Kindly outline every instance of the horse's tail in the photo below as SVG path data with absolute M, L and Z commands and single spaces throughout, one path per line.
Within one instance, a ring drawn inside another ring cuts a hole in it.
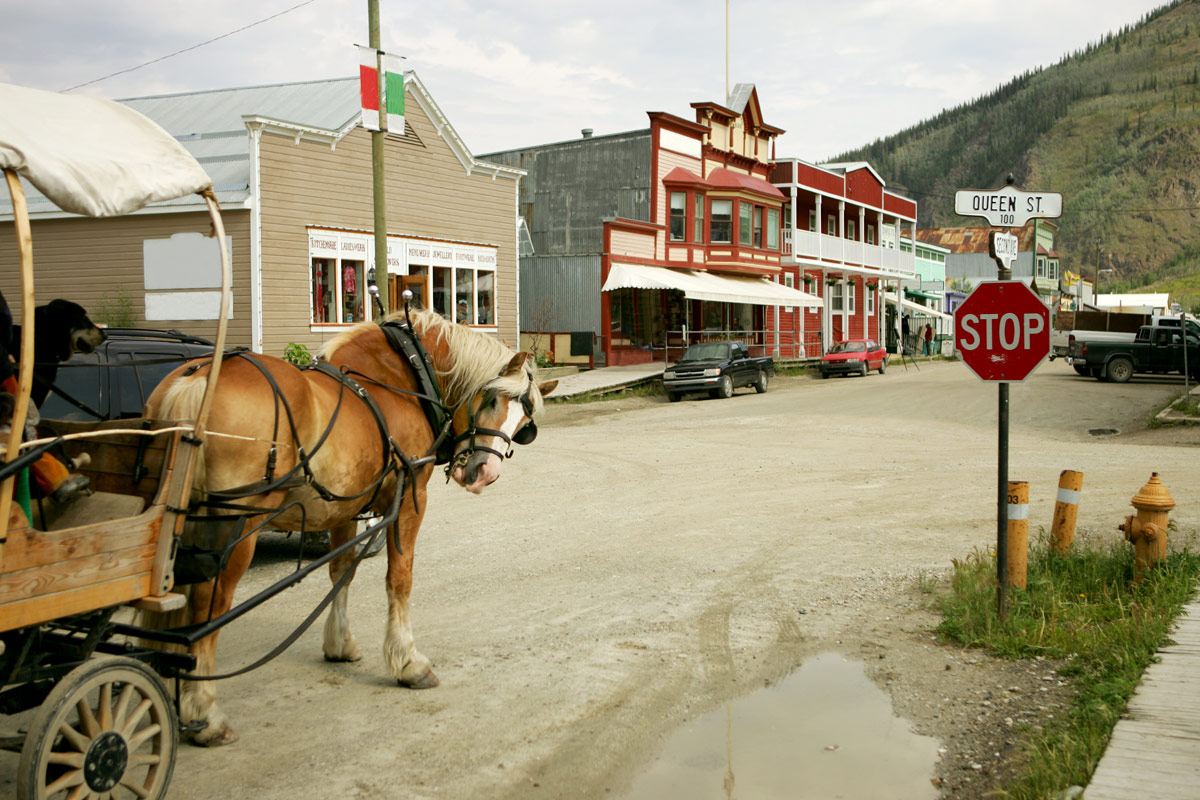
M 147 416 L 167 420 L 194 420 L 198 415 L 208 382 L 207 375 L 194 374 L 179 377 L 169 386 L 159 402 L 157 408 L 148 408 Z M 203 487 L 205 478 L 203 445 L 202 443 L 195 468 L 193 483 L 193 487 Z

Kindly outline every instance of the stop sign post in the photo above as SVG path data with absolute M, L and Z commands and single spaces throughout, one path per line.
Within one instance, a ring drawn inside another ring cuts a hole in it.
M 1049 310 L 1027 285 L 1009 280 L 1017 248 L 1016 237 L 993 231 L 989 249 L 999 266 L 1000 281 L 981 283 L 955 311 L 955 345 L 961 359 L 982 381 L 998 383 L 997 590 L 998 615 L 1003 619 L 1006 612 L 1007 581 L 1007 525 L 1009 504 L 1020 505 L 1008 496 L 1009 383 L 1023 381 L 1050 352 Z M 1013 176 L 1009 174 L 1005 187 L 994 192 L 963 190 L 956 193 L 956 212 L 963 216 L 982 216 L 994 227 L 1023 226 L 1031 218 L 1059 218 L 1063 211 L 1061 194 L 1046 192 L 1023 192 L 1015 188 Z
M 1049 309 L 1027 285 L 1018 281 L 992 281 L 979 284 L 955 311 L 955 347 L 965 365 L 985 382 L 1022 382 L 1049 355 L 1051 348 Z

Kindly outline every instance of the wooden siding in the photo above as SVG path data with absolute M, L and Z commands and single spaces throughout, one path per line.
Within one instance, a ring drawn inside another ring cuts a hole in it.
M 796 180 L 799 185 L 806 186 L 839 197 L 844 195 L 844 180 L 839 176 L 806 164 L 796 163 Z
M 107 219 L 79 217 L 35 220 L 31 223 L 34 248 L 35 290 L 38 305 L 61 297 L 81 304 L 97 324 L 112 324 L 112 312 L 127 304 L 136 327 L 173 328 L 212 339 L 216 336 L 217 320 L 145 320 L 143 240 L 165 238 L 181 232 L 209 232 L 211 225 L 207 212 L 145 213 Z M 251 301 L 249 280 L 250 248 L 250 214 L 243 209 L 222 211 L 226 234 L 233 240 L 233 313 L 228 332 L 228 345 L 250 346 Z M 21 312 L 20 269 L 13 225 L 6 223 L 0 226 L 0 288 L 18 320 Z
M 657 161 L 658 175 L 654 176 L 658 186 L 654 215 L 650 221 L 669 226 L 669 214 L 668 210 L 669 192 L 663 185 L 662 181 L 664 177 L 677 167 L 696 175 L 702 170 L 702 160 L 659 148 Z M 691 216 L 691 207 L 685 209 L 685 216 Z
M 611 251 L 613 256 L 629 256 L 643 259 L 652 260 L 656 258 L 655 245 L 655 236 L 628 231 L 613 230 L 611 234 Z
M 864 168 L 850 172 L 846 177 L 847 197 L 852 197 L 856 203 L 877 208 L 883 208 L 883 186 L 869 169 Z
M 328 144 L 263 133 L 260 152 L 263 293 L 263 351 L 278 355 L 289 342 L 305 343 L 314 352 L 341 329 L 333 326 L 328 333 L 311 333 L 308 239 L 309 226 L 373 232 L 373 218 L 370 134 L 360 127 L 331 148 Z M 491 245 L 498 248 L 496 303 L 500 339 L 511 346 L 517 345 L 516 180 L 476 173 L 470 176 L 414 99 L 407 105 L 406 118 L 425 146 L 389 138 L 385 155 L 388 229 L 390 235 Z

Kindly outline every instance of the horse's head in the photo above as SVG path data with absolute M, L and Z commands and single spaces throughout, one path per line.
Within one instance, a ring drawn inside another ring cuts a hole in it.
M 555 388 L 557 381 L 534 383 L 528 365 L 532 358 L 526 353 L 517 353 L 499 375 L 472 395 L 454 411 L 454 430 L 459 432 L 455 440 L 455 455 L 448 468 L 450 477 L 467 490 L 477 494 L 499 477 L 502 460 L 512 455 L 511 444 L 530 444 L 538 433 L 533 419 L 534 413 L 541 408 L 543 396 Z

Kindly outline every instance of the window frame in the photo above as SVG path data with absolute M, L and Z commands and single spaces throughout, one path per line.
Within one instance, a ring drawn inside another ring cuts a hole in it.
M 837 219 L 835 215 L 829 214 L 831 215 L 827 215 L 827 235 L 832 236 L 837 236 Z
M 766 236 L 766 243 L 767 249 L 775 250 L 779 249 L 780 215 L 780 210 L 772 208 L 767 209 Z M 771 220 L 774 215 L 774 221 Z
M 693 202 L 692 206 L 693 214 L 693 232 L 692 241 L 695 243 L 703 243 L 705 239 L 705 195 L 701 193 L 697 192 L 693 194 Z
M 758 249 L 763 249 L 764 240 L 763 235 L 764 208 L 756 204 L 753 208 L 753 246 Z
M 714 198 L 709 201 L 709 242 L 715 244 L 733 244 L 733 200 L 725 198 Z M 716 204 L 728 204 L 728 217 L 719 220 L 715 208 Z M 717 239 L 717 229 L 727 230 L 727 239 Z
M 685 242 L 687 238 L 687 193 L 682 191 L 670 191 L 668 197 L 668 240 L 672 242 Z M 675 200 L 679 198 L 679 207 L 676 208 Z M 678 222 L 678 235 L 675 229 Z
M 752 224 L 754 205 L 745 201 L 738 201 L 738 228 L 737 237 L 739 246 L 752 246 Z

